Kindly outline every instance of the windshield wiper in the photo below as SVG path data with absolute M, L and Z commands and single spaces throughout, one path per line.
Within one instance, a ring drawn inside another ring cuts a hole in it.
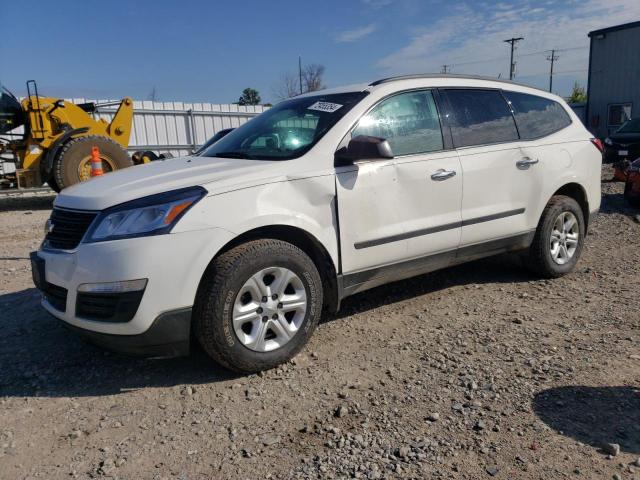
M 219 152 L 214 154 L 213 156 L 215 157 L 230 158 L 246 159 L 250 159 L 254 158 L 246 153 L 238 151 L 230 151 L 228 152 Z

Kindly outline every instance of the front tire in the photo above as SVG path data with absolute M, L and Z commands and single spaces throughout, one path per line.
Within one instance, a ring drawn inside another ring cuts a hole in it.
M 571 272 L 579 259 L 584 244 L 585 228 L 584 216 L 580 206 L 573 198 L 562 195 L 557 195 L 552 197 L 544 209 L 531 246 L 527 256 L 526 262 L 530 269 L 545 278 L 557 278 Z
M 221 365 L 231 370 L 242 373 L 252 373 L 272 368 L 289 360 L 297 354 L 309 340 L 321 316 L 323 291 L 320 276 L 314 262 L 301 250 L 288 242 L 272 239 L 249 241 L 220 255 L 210 264 L 200 284 L 194 308 L 194 328 L 196 337 L 206 352 Z

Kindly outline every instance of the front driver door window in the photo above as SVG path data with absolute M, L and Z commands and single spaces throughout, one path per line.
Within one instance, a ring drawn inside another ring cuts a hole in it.
M 381 137 L 388 140 L 396 157 L 407 155 L 443 150 L 443 141 L 438 114 L 433 96 L 430 91 L 414 91 L 393 96 L 383 101 L 361 118 L 351 136 L 366 135 Z

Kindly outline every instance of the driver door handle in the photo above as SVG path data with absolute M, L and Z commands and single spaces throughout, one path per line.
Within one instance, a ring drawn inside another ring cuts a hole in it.
M 439 169 L 431 175 L 431 179 L 435 181 L 442 181 L 453 177 L 457 174 L 456 173 L 455 171 L 448 171 L 443 169 Z
M 522 159 L 516 162 L 516 165 L 518 169 L 527 169 L 531 166 L 536 164 L 540 161 L 537 158 L 533 159 L 529 157 L 523 157 Z

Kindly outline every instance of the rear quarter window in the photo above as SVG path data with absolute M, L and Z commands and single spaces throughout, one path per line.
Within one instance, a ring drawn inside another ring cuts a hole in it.
M 504 94 L 510 104 L 513 111 L 521 139 L 533 139 L 542 137 L 556 132 L 566 127 L 571 124 L 571 119 L 563 107 L 558 103 L 552 100 L 534 95 L 526 94 L 517 92 L 503 91 Z

